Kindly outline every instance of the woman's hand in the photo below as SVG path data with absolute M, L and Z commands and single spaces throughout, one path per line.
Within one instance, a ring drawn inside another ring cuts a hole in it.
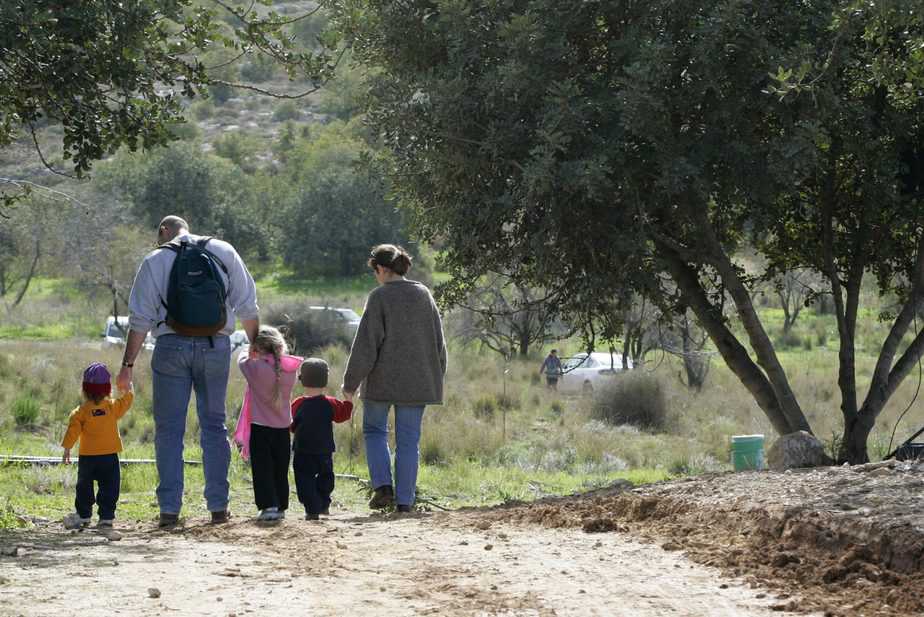
M 62 462 L 66 464 L 67 464 L 71 463 L 70 448 L 65 448 L 63 453 L 62 456 Z

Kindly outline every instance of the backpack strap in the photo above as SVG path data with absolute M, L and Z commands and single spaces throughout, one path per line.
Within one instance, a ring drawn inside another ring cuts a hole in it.
M 225 265 L 219 257 L 212 252 L 207 249 L 206 246 L 213 238 L 211 237 L 204 237 L 197 241 L 197 245 L 202 251 L 206 253 L 215 260 L 217 264 L 221 267 L 226 276 L 230 277 L 229 271 Z

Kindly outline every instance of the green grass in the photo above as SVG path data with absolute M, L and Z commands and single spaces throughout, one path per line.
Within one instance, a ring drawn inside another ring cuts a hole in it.
M 21 327 L 16 325 L 4 325 L 0 326 L 0 339 L 9 340 L 48 341 L 57 341 L 70 339 L 77 335 L 78 331 L 73 324 L 65 323 L 49 323 L 38 325 Z

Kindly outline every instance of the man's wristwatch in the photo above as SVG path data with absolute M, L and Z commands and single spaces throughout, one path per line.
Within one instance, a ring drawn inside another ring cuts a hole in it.
M 132 368 L 133 367 L 133 363 L 128 363 L 130 362 L 123 361 L 122 363 L 122 367 L 128 368 Z

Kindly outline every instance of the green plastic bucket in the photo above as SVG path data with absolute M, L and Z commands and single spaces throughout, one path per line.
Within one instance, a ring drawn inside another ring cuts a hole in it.
M 731 451 L 732 464 L 735 471 L 759 470 L 764 468 L 764 435 L 758 434 L 756 435 L 746 435 L 732 436 L 731 441 L 732 442 Z

